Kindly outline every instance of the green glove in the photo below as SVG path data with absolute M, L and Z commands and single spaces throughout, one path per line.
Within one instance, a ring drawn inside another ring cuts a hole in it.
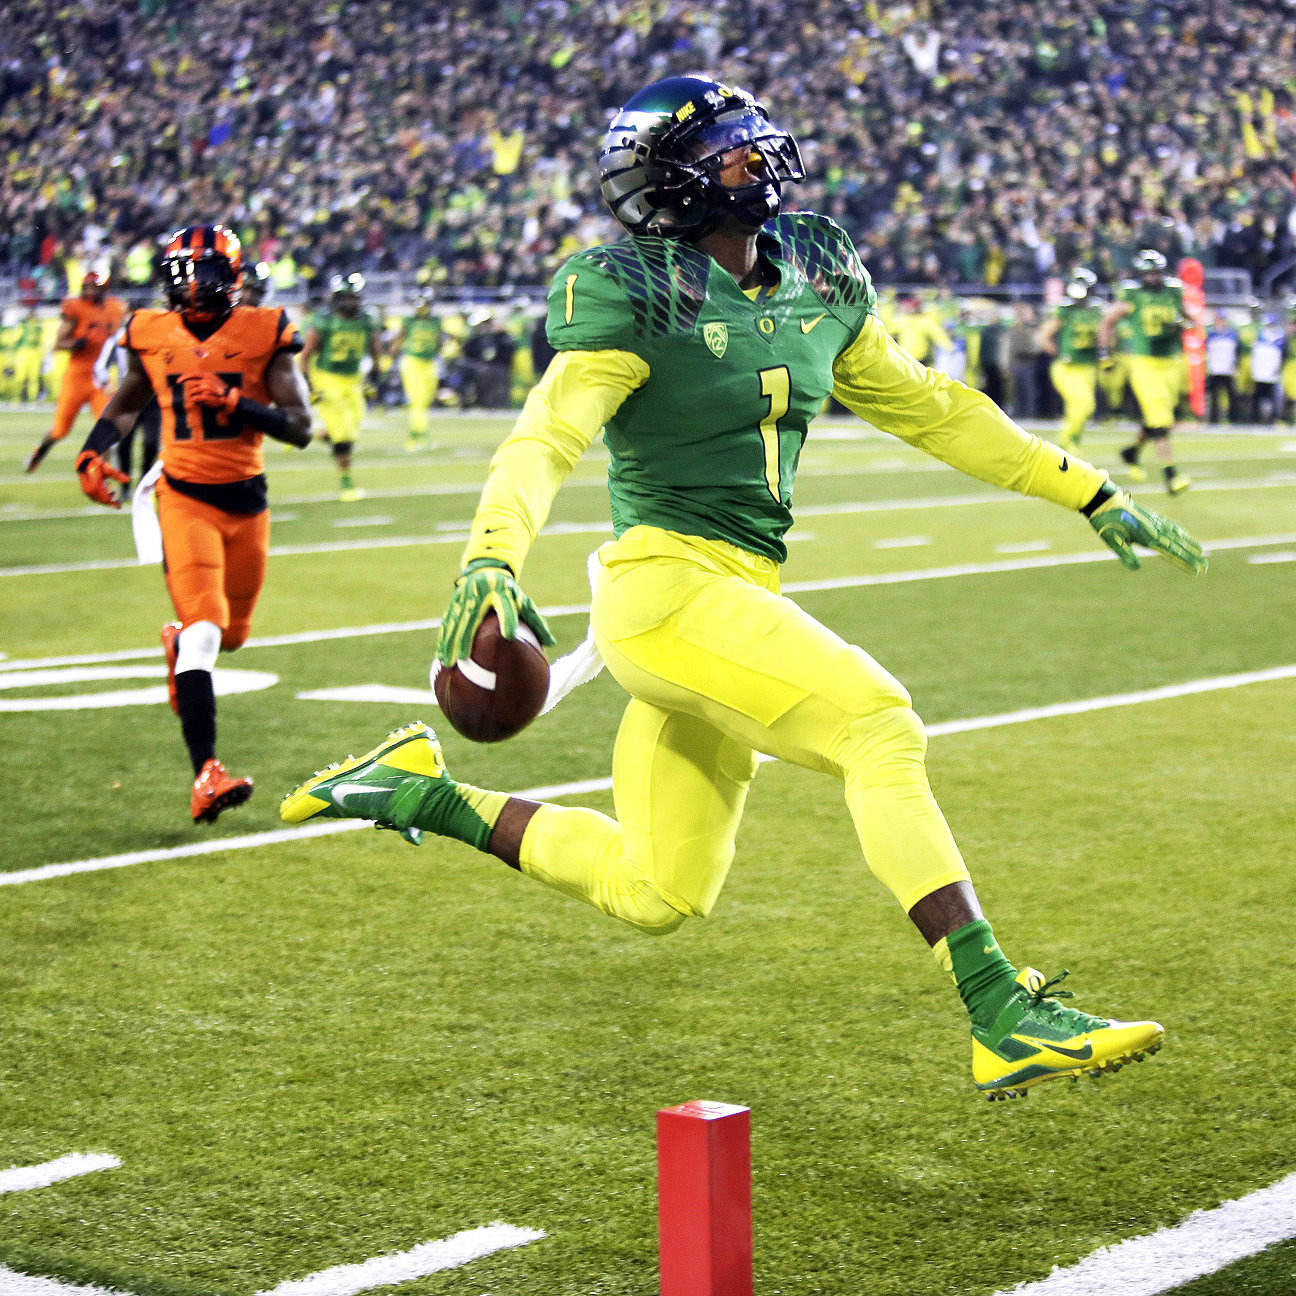
M 437 655 L 442 664 L 449 665 L 469 658 L 476 632 L 489 612 L 496 612 L 504 638 L 516 638 L 519 622 L 529 627 L 543 646 L 553 646 L 556 641 L 534 603 L 523 592 L 506 565 L 491 559 L 477 559 L 469 564 L 456 582 L 450 603 L 443 618 Z
M 1125 492 L 1116 489 L 1090 516 L 1090 522 L 1099 536 L 1116 554 L 1126 569 L 1138 570 L 1142 562 L 1131 546 L 1138 543 L 1159 553 L 1185 572 L 1196 575 L 1205 574 L 1208 564 L 1200 545 L 1176 523 L 1138 504 Z

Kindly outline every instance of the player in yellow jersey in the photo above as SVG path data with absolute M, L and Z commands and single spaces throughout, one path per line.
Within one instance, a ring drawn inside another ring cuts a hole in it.
M 1121 283 L 1115 303 L 1105 313 L 1099 329 L 1099 351 L 1111 353 L 1118 321 L 1128 321 L 1130 380 L 1140 411 L 1142 426 L 1138 440 L 1120 452 L 1131 480 L 1144 481 L 1147 475 L 1138 462 L 1145 443 L 1152 442 L 1162 463 L 1166 490 L 1173 495 L 1188 489 L 1191 480 L 1177 472 L 1171 440 L 1184 375 L 1182 333 L 1185 326 L 1204 327 L 1204 315 L 1184 303 L 1181 281 L 1165 277 L 1166 257 L 1154 249 L 1142 249 L 1133 260 L 1138 279 Z
M 25 302 L 26 312 L 19 325 L 19 335 L 14 358 L 15 376 L 15 398 L 26 403 L 36 402 L 40 393 L 42 364 L 45 353 L 44 340 L 45 328 L 44 323 L 38 316 L 35 302 Z
M 1055 357 L 1050 367 L 1051 380 L 1064 403 L 1064 424 L 1058 443 L 1065 449 L 1076 451 L 1086 425 L 1096 407 L 1097 353 L 1097 335 L 1103 312 L 1091 302 L 1091 294 L 1097 283 L 1096 276 L 1086 268 L 1077 268 L 1066 288 L 1066 299 L 1044 323 L 1038 332 L 1038 342 L 1042 350 Z
M 797 145 L 745 91 L 681 76 L 644 89 L 611 122 L 599 156 L 604 198 L 631 238 L 579 252 L 558 270 L 548 300 L 547 336 L 557 353 L 494 461 L 442 629 L 438 658 L 446 669 L 467 662 L 478 627 L 492 613 L 508 638 L 525 626 L 543 644 L 554 639 L 518 580 L 562 480 L 600 433 L 612 458 L 608 476 L 615 541 L 599 550 L 591 624 L 598 652 L 629 696 L 612 760 L 616 819 L 589 809 L 538 803 L 453 781 L 431 730 L 421 723 L 401 728 L 371 753 L 323 771 L 286 796 L 280 814 L 290 823 L 322 816 L 368 818 L 416 843 L 429 831 L 471 844 L 565 895 L 578 898 L 647 933 L 663 935 L 712 912 L 734 856 L 737 831 L 760 751 L 839 780 L 868 864 L 889 888 L 954 981 L 971 1018 L 974 1083 L 999 1098 L 1059 1076 L 1106 1069 L 1159 1047 L 1163 1029 L 1155 1022 L 1114 1022 L 1065 1007 L 1049 992 L 1058 981 L 1009 964 L 982 914 L 966 868 L 924 772 L 925 735 L 903 686 L 862 649 L 847 643 L 779 592 L 798 459 L 811 422 L 830 392 L 873 425 L 983 480 L 1052 501 L 1086 518 L 1129 568 L 1140 565 L 1130 541 L 1148 544 L 1191 573 L 1206 569 L 1200 549 L 1179 527 L 1132 502 L 1102 472 L 1019 429 L 984 396 L 906 356 L 877 321 L 872 283 L 845 231 L 814 212 L 780 213 L 780 184 L 805 177 Z M 1097 852 L 1119 853 L 1100 836 Z
M 334 276 L 330 282 L 330 307 L 309 317 L 301 361 L 321 415 L 339 474 L 339 499 L 346 504 L 364 498 L 364 491 L 356 487 L 351 473 L 354 444 L 358 437 L 365 409 L 363 364 L 367 357 L 376 375 L 378 364 L 378 325 L 362 308 L 363 276 L 355 272 L 347 276 Z
M 405 320 L 394 349 L 399 358 L 400 375 L 408 410 L 409 435 L 405 445 L 406 451 L 415 452 L 428 445 L 429 411 L 436 394 L 439 380 L 437 359 L 440 339 L 440 326 L 432 314 L 430 294 L 425 292 L 420 296 L 414 314 Z

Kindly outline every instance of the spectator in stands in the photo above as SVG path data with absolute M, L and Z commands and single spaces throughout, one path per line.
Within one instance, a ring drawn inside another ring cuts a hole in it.
M 617 234 L 602 207 L 588 148 L 633 85 L 706 66 L 768 98 L 803 142 L 809 173 L 798 199 L 845 224 L 880 283 L 1040 282 L 1053 266 L 1086 263 L 1108 280 L 1120 277 L 1133 251 L 1145 246 L 1259 274 L 1280 264 L 1296 248 L 1296 119 L 1289 102 L 1296 7 L 1267 0 L 1161 6 L 1101 0 L 872 6 L 854 0 L 716 1 L 690 14 L 674 4 L 611 0 L 595 5 L 381 0 L 349 5 L 241 0 L 187 7 L 170 0 L 109 0 L 58 10 L 39 0 L 9 0 L 0 38 L 0 266 L 42 273 L 47 298 L 77 291 L 61 279 L 67 254 L 108 245 L 122 253 L 207 209 L 230 212 L 251 256 L 319 283 L 343 268 L 428 270 L 438 284 L 542 284 L 570 250 Z

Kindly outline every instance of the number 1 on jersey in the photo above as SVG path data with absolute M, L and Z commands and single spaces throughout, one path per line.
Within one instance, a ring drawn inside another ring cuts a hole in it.
M 778 423 L 788 412 L 790 404 L 790 372 L 786 365 L 759 370 L 761 394 L 769 400 L 769 411 L 760 424 L 760 431 L 764 447 L 765 475 L 768 487 L 775 501 L 781 503 L 781 450 Z

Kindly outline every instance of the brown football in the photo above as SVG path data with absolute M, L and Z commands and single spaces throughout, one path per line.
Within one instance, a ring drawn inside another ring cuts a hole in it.
M 549 693 L 549 664 L 536 637 L 526 625 L 519 624 L 517 638 L 511 640 L 502 636 L 496 614 L 489 613 L 475 634 L 470 658 L 449 668 L 438 662 L 433 666 L 433 686 L 439 706 L 453 727 L 469 740 L 485 743 L 502 741 L 516 735 L 538 716 Z

